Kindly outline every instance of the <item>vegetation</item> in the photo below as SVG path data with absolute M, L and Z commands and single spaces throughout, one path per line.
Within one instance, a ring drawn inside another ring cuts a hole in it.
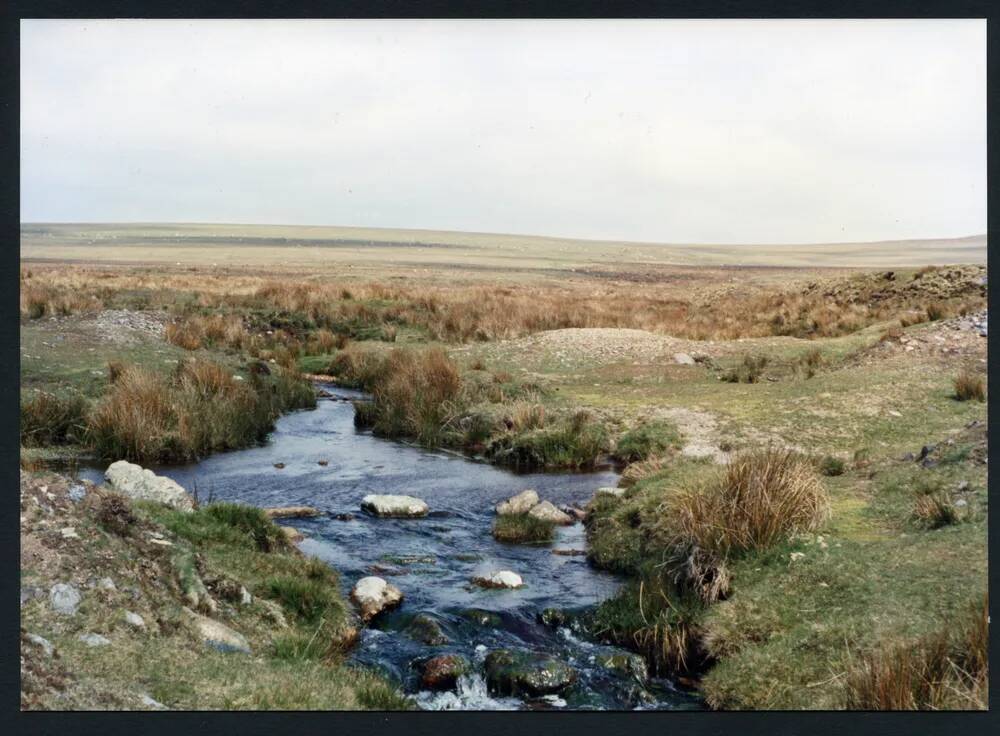
M 88 403 L 84 397 L 78 394 L 73 394 L 62 396 L 46 392 L 38 392 L 33 395 L 22 395 L 20 410 L 20 423 L 21 443 L 26 446 L 39 446 L 77 443 L 82 441 L 86 431 Z
M 960 401 L 966 401 L 970 400 L 985 401 L 986 397 L 985 381 L 983 375 L 966 370 L 957 376 L 954 383 L 955 395 L 956 399 Z
M 681 437 L 674 423 L 664 420 L 658 420 L 642 424 L 630 430 L 621 436 L 616 443 L 615 456 L 620 460 L 627 463 L 643 461 L 655 456 L 660 456 L 670 450 L 679 449 L 681 442 Z
M 493 525 L 492 531 L 494 538 L 501 542 L 522 544 L 531 543 L 547 543 L 553 541 L 555 534 L 555 524 L 526 514 L 508 514 L 506 515 L 498 515 Z

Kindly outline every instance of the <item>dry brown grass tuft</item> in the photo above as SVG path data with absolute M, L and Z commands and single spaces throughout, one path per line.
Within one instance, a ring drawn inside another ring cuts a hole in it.
M 966 369 L 957 376 L 954 381 L 955 398 L 960 401 L 974 400 L 981 401 L 985 401 L 986 395 L 986 386 L 984 377 L 979 373 Z
M 619 486 L 625 488 L 629 488 L 635 485 L 639 482 L 665 469 L 668 465 L 668 458 L 664 457 L 652 457 L 640 461 L 629 464 L 622 473 L 619 482 Z
M 933 530 L 959 522 L 959 514 L 958 510 L 947 496 L 939 492 L 918 495 L 914 505 L 913 518 L 916 523 L 924 528 Z
M 972 606 L 955 631 L 950 625 L 913 643 L 902 643 L 873 652 L 854 664 L 849 673 L 846 689 L 846 708 L 861 710 L 986 710 L 988 701 L 988 649 L 989 627 L 988 603 L 985 597 L 981 605 Z

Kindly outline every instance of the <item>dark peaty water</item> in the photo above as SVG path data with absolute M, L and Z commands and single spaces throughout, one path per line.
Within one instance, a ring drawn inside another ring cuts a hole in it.
M 500 709 L 523 708 L 677 709 L 699 707 L 697 699 L 662 679 L 642 685 L 630 676 L 600 666 L 601 657 L 621 650 L 584 640 L 570 628 L 553 629 L 540 623 L 537 616 L 544 608 L 576 609 L 593 605 L 613 595 L 622 582 L 619 577 L 591 568 L 582 556 L 553 555 L 552 548 L 584 549 L 583 525 L 560 528 L 553 546 L 508 545 L 496 542 L 491 535 L 494 504 L 529 487 L 554 504 L 586 504 L 598 487 L 617 483 L 615 472 L 580 474 L 557 473 L 520 475 L 449 453 L 436 452 L 378 438 L 354 428 L 352 403 L 341 400 L 321 400 L 316 410 L 296 412 L 280 419 L 266 446 L 215 455 L 197 464 L 156 468 L 205 500 L 235 501 L 261 506 L 310 505 L 332 514 L 352 513 L 355 518 L 346 522 L 329 517 L 282 521 L 300 529 L 308 538 L 300 546 L 305 553 L 319 557 L 341 572 L 345 595 L 359 578 L 376 573 L 401 589 L 406 597 L 400 609 L 381 616 L 365 630 L 352 658 L 391 674 L 426 708 Z M 527 649 L 553 656 L 578 670 L 578 682 L 561 695 L 529 701 L 489 694 L 480 670 L 487 651 L 497 648 Z M 421 692 L 415 661 L 446 652 L 467 657 L 479 671 L 460 680 L 457 692 L 439 693 Z M 423 519 L 377 519 L 360 512 L 360 500 L 368 493 L 413 495 L 426 501 L 432 512 Z M 526 585 L 518 590 L 484 590 L 469 583 L 474 574 L 494 570 L 511 570 L 521 575 Z M 417 613 L 427 613 L 437 621 L 449 643 L 428 646 L 407 629 Z M 324 385 L 337 398 L 357 398 L 362 394 Z

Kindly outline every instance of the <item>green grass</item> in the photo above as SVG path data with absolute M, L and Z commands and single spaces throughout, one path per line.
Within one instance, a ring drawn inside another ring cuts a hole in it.
M 627 463 L 644 460 L 652 456 L 660 455 L 671 449 L 679 448 L 682 443 L 680 434 L 675 424 L 665 420 L 657 420 L 641 424 L 626 432 L 618 439 L 615 449 L 615 456 L 620 460 Z
M 499 541 L 507 543 L 547 543 L 553 541 L 555 534 L 555 523 L 535 518 L 525 514 L 516 515 L 499 515 L 494 522 L 492 530 L 493 536 Z

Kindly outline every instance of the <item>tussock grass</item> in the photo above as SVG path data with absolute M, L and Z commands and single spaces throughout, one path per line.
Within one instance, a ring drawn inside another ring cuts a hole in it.
M 933 530 L 956 523 L 960 520 L 959 511 L 944 492 L 933 492 L 918 495 L 914 503 L 912 518 L 922 528 Z
M 914 642 L 905 642 L 883 647 L 863 657 L 852 666 L 846 685 L 846 708 L 862 710 L 939 710 L 943 709 L 986 710 L 988 702 L 988 652 L 989 624 L 988 605 L 986 599 L 974 606 L 959 620 Z
M 960 401 L 966 401 L 970 400 L 985 401 L 986 395 L 986 386 L 984 377 L 979 373 L 966 369 L 961 372 L 954 380 L 954 384 L 955 398 Z
M 555 523 L 535 518 L 525 514 L 498 515 L 493 524 L 492 533 L 496 540 L 507 543 L 549 543 L 555 538 Z
M 283 410 L 315 406 L 315 396 L 311 386 L 296 375 L 284 369 L 273 371 L 267 376 L 251 375 L 250 380 L 237 380 L 226 368 L 207 361 L 193 360 L 181 363 L 173 375 L 166 377 L 137 366 L 122 368 L 105 396 L 90 413 L 88 421 L 88 442 L 102 457 L 140 462 L 190 460 L 214 451 L 244 447 L 263 439 Z
M 83 440 L 86 429 L 86 415 L 90 405 L 85 398 L 77 394 L 61 395 L 45 392 L 39 392 L 31 394 L 22 394 L 20 409 L 20 428 L 21 444 L 30 447 L 57 444 L 77 443 Z
M 743 358 L 740 364 L 726 372 L 721 376 L 723 381 L 731 383 L 757 383 L 763 375 L 763 371 L 769 362 L 768 356 L 747 354 Z

